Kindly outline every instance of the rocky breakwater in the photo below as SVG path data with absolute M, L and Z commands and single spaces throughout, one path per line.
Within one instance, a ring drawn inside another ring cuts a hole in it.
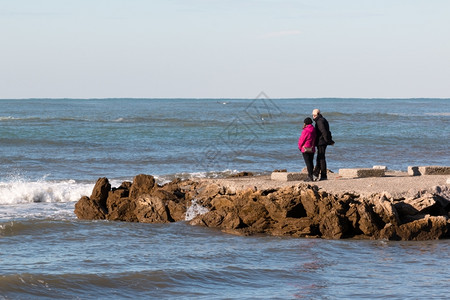
M 112 188 L 107 178 L 99 178 L 90 197 L 84 196 L 75 204 L 75 213 L 79 219 L 101 219 L 119 221 L 154 223 L 164 223 L 188 220 L 189 224 L 222 229 L 224 232 L 241 235 L 266 234 L 278 236 L 307 237 L 314 237 L 331 239 L 354 238 L 401 240 L 426 240 L 450 238 L 450 190 L 446 187 L 436 187 L 431 191 L 421 191 L 409 196 L 392 196 L 386 193 L 378 193 L 365 196 L 352 192 L 334 194 L 321 190 L 316 186 L 303 183 L 291 186 L 264 189 L 250 188 L 238 190 L 232 187 L 200 180 L 175 180 L 161 186 L 149 175 L 137 175 L 132 182 L 125 182 L 116 188 Z

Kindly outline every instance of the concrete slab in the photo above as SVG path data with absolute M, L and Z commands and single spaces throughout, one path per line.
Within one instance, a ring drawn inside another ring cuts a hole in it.
M 419 169 L 419 173 L 420 171 L 421 175 L 450 175 L 450 167 L 446 166 L 420 166 Z
M 339 169 L 339 175 L 344 178 L 355 178 L 374 177 L 381 177 L 385 176 L 385 170 L 383 169 L 359 168 L 352 168 L 350 169 Z
M 307 178 L 307 174 L 303 174 L 298 172 L 272 172 L 271 175 L 271 180 L 284 181 L 301 181 L 306 179 Z
M 446 166 L 418 166 L 420 167 L 414 166 L 409 166 L 408 169 L 408 173 L 410 176 L 429 175 L 450 175 L 450 167 Z

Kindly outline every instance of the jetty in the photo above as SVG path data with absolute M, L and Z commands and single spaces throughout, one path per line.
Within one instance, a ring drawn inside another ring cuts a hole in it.
M 303 182 L 306 177 L 304 172 L 274 172 L 270 175 L 254 176 L 248 172 L 242 177 L 176 180 L 163 184 L 157 184 L 153 176 L 142 174 L 135 176 L 132 182 L 123 182 L 119 187 L 112 187 L 107 178 L 99 178 L 90 196 L 84 196 L 75 204 L 75 213 L 79 219 L 121 221 L 151 223 L 187 222 L 191 225 L 210 227 L 232 234 L 243 235 L 264 234 L 278 236 L 337 239 L 351 238 L 356 239 L 419 240 L 450 239 L 450 177 L 446 167 L 417 167 L 418 173 L 389 171 L 383 165 L 375 168 L 342 169 L 337 173 L 329 173 L 327 181 Z

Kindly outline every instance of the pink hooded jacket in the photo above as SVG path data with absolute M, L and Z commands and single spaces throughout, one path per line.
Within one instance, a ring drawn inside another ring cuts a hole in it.
M 314 126 L 311 124 L 309 124 L 302 130 L 301 135 L 298 142 L 298 147 L 302 153 L 305 151 L 303 147 L 313 147 L 313 152 L 315 152 L 315 144 L 316 134 Z

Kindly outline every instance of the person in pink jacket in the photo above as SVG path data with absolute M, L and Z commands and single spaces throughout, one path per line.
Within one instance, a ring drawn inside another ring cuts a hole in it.
M 307 168 L 308 174 L 308 178 L 304 181 L 313 181 L 313 167 L 314 169 L 313 163 L 315 148 L 316 132 L 314 126 L 311 124 L 313 123 L 312 119 L 308 117 L 304 121 L 303 129 L 299 138 L 298 143 L 298 147 L 302 154 Z

